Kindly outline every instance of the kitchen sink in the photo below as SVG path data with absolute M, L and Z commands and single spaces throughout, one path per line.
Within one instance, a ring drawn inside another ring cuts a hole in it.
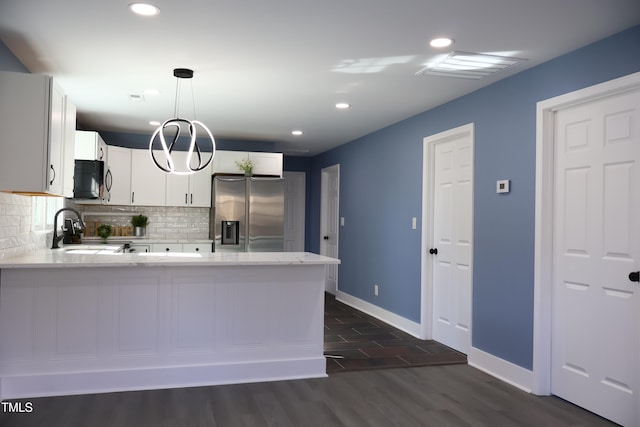
M 123 245 L 94 244 L 74 244 L 72 245 L 67 245 L 62 248 L 66 253 L 75 254 L 115 254 L 123 252 Z

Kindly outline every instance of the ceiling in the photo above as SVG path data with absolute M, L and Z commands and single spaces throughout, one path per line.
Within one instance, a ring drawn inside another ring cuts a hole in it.
M 205 123 L 217 138 L 267 141 L 274 142 L 277 150 L 304 156 L 320 153 L 437 106 L 543 62 L 640 23 L 640 0 L 325 0 L 321 1 L 299 0 L 150 0 L 161 12 L 152 18 L 135 15 L 128 9 L 129 0 L 0 0 L 0 38 L 30 72 L 52 74 L 78 108 L 78 122 L 87 129 L 150 134 L 154 129 L 148 121 L 173 118 L 177 84 L 172 69 L 179 67 L 194 69 L 194 78 L 181 85 L 180 117 L 195 118 Z M 475 80 L 416 74 L 428 64 L 454 50 L 512 56 L 527 60 L 483 79 Z M 441 36 L 453 38 L 453 46 L 443 49 L 431 48 L 428 40 Z M 337 101 L 351 104 L 348 110 L 335 109 Z M 156 95 L 144 94 L 147 88 L 161 91 Z M 295 128 L 304 131 L 300 137 L 290 134 Z M 140 95 L 142 100 L 132 101 L 131 95 Z

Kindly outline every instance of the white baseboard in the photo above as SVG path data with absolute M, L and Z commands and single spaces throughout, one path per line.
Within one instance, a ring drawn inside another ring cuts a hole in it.
M 321 357 L 306 359 L 281 360 L 247 363 L 149 368 L 145 369 L 58 373 L 54 374 L 11 376 L 2 377 L 0 396 L 5 399 L 27 398 L 126 391 L 217 385 L 326 377 L 326 358 Z
M 531 393 L 533 388 L 533 371 L 528 370 L 498 357 L 473 347 L 471 347 L 468 357 L 468 364 L 484 372 L 526 392 Z
M 468 364 L 492 376 L 529 393 L 532 393 L 534 380 L 533 372 L 493 355 L 476 348 L 472 347 L 469 352 L 468 357 Z M 388 311 L 358 298 L 338 290 L 336 297 L 337 300 L 355 308 L 387 323 L 416 337 L 421 339 L 421 327 L 419 323 L 413 322 L 403 317 Z
M 421 330 L 420 324 L 412 321 L 403 317 L 353 296 L 338 290 L 336 295 L 336 299 L 341 302 L 353 307 L 361 311 L 385 322 L 417 338 L 420 338 Z

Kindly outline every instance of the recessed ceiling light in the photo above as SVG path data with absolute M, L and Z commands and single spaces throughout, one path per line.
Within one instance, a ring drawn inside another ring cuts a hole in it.
M 157 127 L 158 126 L 161 124 L 159 121 L 151 121 L 150 120 L 149 125 Z
M 300 130 L 294 130 L 290 133 L 292 133 L 292 135 L 299 136 L 303 134 L 304 133 Z
M 453 40 L 449 38 L 436 38 L 432 40 L 431 39 L 430 44 L 431 46 L 437 48 L 442 48 L 450 46 L 453 42 Z
M 336 103 L 335 107 L 338 109 L 348 109 L 350 106 L 350 104 L 343 102 L 339 103 Z
M 129 5 L 130 10 L 139 15 L 148 16 L 153 16 L 159 14 L 159 8 L 153 5 L 146 3 L 133 3 Z

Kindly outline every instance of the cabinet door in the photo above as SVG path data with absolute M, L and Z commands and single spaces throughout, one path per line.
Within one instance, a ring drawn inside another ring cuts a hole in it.
M 166 200 L 166 173 L 157 167 L 150 157 L 148 150 L 131 150 L 131 204 L 139 206 L 165 206 Z M 162 154 L 158 153 L 158 158 L 162 158 Z
M 211 164 L 207 168 L 189 176 L 189 206 L 194 207 L 211 207 L 211 189 L 212 179 Z
M 114 146 L 108 146 L 108 157 L 109 161 L 107 169 L 105 173 L 105 192 L 107 195 L 106 203 L 113 205 L 127 205 L 131 204 L 131 149 Z
M 182 245 L 182 251 L 186 253 L 194 253 L 192 252 L 201 253 L 211 253 L 212 251 L 212 244 L 210 243 L 186 243 Z
M 75 146 L 75 159 L 82 160 L 99 160 L 106 161 L 106 145 L 104 141 L 96 131 L 75 131 L 75 137 L 76 141 Z
M 49 146 L 48 189 L 49 194 L 62 195 L 63 193 L 64 167 L 63 168 L 64 135 L 65 95 L 57 85 L 53 84 L 51 92 L 50 117 Z
M 222 173 L 241 174 L 244 172 L 239 169 L 235 163 L 237 161 L 243 160 L 248 158 L 248 152 L 230 151 L 216 151 L 216 153 L 213 162 L 213 169 L 212 173 Z
M 61 194 L 62 188 L 62 124 L 64 109 L 64 96 L 59 89 L 54 92 L 52 88 L 53 82 L 50 76 L 25 73 L 7 72 L 0 72 L 0 129 L 3 141 L 13 142 L 0 144 L 0 190 L 21 192 Z M 54 145 L 50 151 L 50 136 L 52 137 Z M 54 168 L 59 178 L 55 179 Z M 50 162 L 49 152 L 52 156 Z
M 254 161 L 255 165 L 253 171 L 253 175 L 266 175 L 282 177 L 283 161 L 282 153 L 266 153 L 252 152 L 248 153 L 249 159 Z
M 76 107 L 65 95 L 64 106 L 64 129 L 63 152 L 63 196 L 69 198 L 73 198 L 74 182 L 74 160 L 75 144 L 76 122 Z
M 171 174 L 167 175 L 167 191 L 166 206 L 211 207 L 211 165 L 205 169 L 190 175 L 179 175 Z M 185 164 L 187 152 L 174 152 L 173 157 L 174 161 Z
M 165 252 L 182 252 L 183 248 L 183 245 L 178 243 L 165 243 L 163 244 L 152 244 L 151 247 L 151 251 L 154 252 L 164 253 Z
M 166 178 L 166 206 L 189 206 L 189 198 L 190 194 L 189 185 L 190 175 L 184 175 L 168 174 Z M 171 154 L 173 159 L 178 165 L 179 170 L 185 169 L 185 165 L 187 154 L 186 152 L 175 152 Z
M 150 252 L 150 245 L 143 245 L 135 244 L 131 244 L 130 247 L 130 251 L 131 253 Z

